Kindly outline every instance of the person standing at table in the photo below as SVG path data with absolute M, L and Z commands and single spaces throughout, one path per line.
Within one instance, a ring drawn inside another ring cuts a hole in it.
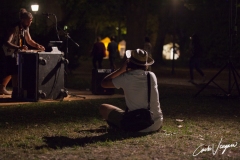
M 97 37 L 96 41 L 97 40 L 94 44 L 93 47 L 91 54 L 92 58 L 92 60 L 93 68 L 96 69 L 102 69 L 102 63 L 103 59 L 105 56 L 106 49 L 103 42 L 101 42 L 101 37 Z M 97 65 L 98 62 L 98 67 Z
M 25 9 L 21 7 L 19 14 L 19 21 L 8 28 L 8 29 L 2 43 L 3 43 L 2 47 L 4 52 L 0 54 L 4 54 L 5 63 L 4 67 L 5 73 L 4 79 L 3 77 L 0 87 L 0 94 L 11 94 L 6 90 L 6 86 L 12 78 L 12 88 L 13 86 L 12 97 L 13 99 L 17 98 L 18 94 L 18 67 L 17 62 L 18 52 L 22 50 L 28 50 L 26 43 L 31 46 L 37 49 L 41 50 L 45 50 L 44 46 L 41 45 L 35 42 L 31 37 L 29 30 L 29 28 L 32 22 L 33 18 L 32 14 Z
M 113 36 L 109 39 L 111 39 L 111 41 L 108 45 L 107 49 L 109 52 L 109 56 L 110 68 L 114 70 L 116 69 L 115 61 L 118 53 L 118 45 L 115 40 L 115 37 Z

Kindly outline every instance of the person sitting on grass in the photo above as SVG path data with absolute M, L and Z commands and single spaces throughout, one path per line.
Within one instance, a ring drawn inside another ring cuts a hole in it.
M 153 65 L 154 61 L 148 54 L 145 50 L 139 49 L 134 50 L 127 50 L 126 53 L 127 60 L 125 62 L 122 67 L 113 72 L 108 75 L 102 80 L 101 85 L 104 88 L 118 88 L 116 89 L 122 88 L 124 92 L 125 99 L 126 105 L 128 109 L 128 112 L 138 109 L 143 108 L 147 108 L 148 104 L 148 85 L 147 75 L 149 72 L 150 76 L 151 91 L 150 94 L 150 110 L 152 118 L 154 122 L 151 126 L 141 130 L 138 132 L 151 132 L 158 131 L 162 127 L 163 119 L 162 110 L 161 112 L 159 97 L 157 80 L 156 75 L 152 72 L 147 70 L 148 66 Z M 110 127 L 113 126 L 121 130 L 121 121 L 126 111 L 116 106 L 109 104 L 101 104 L 99 108 L 100 115 L 110 124 Z

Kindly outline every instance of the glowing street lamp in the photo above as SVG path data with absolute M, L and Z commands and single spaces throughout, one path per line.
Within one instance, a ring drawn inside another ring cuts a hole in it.
M 36 13 L 39 9 L 39 5 L 38 4 L 35 4 L 31 5 L 31 8 L 34 13 Z
M 32 4 L 31 7 L 31 9 L 34 13 L 36 15 L 35 18 L 35 30 L 37 27 L 37 15 L 36 14 L 39 9 L 39 5 L 35 3 L 36 4 Z

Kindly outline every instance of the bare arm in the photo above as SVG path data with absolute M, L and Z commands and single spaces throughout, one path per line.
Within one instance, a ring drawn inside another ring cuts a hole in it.
M 7 34 L 5 41 L 5 43 L 4 44 L 8 47 L 14 49 L 18 50 L 17 49 L 23 50 L 21 49 L 27 49 L 27 47 L 25 46 L 20 47 L 20 46 L 13 44 L 12 41 L 14 34 L 14 29 L 10 30 Z
M 116 76 L 117 77 L 123 73 L 127 71 L 126 70 L 128 61 L 127 59 L 124 64 L 123 63 L 122 67 L 113 72 L 108 75 L 102 80 L 101 85 L 103 88 L 115 88 L 114 84 L 112 82 L 112 78 L 113 80 Z
M 45 50 L 44 46 L 41 45 L 37 43 L 32 39 L 30 34 L 28 29 L 25 33 L 25 37 L 26 41 L 29 45 L 33 47 L 41 50 Z

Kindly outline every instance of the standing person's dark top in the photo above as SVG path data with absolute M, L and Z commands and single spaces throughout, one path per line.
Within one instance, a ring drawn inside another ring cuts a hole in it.
M 107 50 L 109 51 L 109 55 L 110 67 L 112 69 L 116 69 L 115 60 L 117 56 L 118 50 L 118 45 L 115 41 L 115 37 L 111 37 L 111 41 L 108 45 Z
M 92 62 L 94 69 L 100 68 L 101 70 L 102 66 L 102 62 L 105 55 L 106 48 L 105 47 L 103 43 L 102 44 L 101 39 L 99 36 L 97 39 L 97 42 L 95 43 L 94 44 L 91 55 L 93 56 L 92 61 Z M 98 62 L 98 66 L 97 68 L 97 64 Z

